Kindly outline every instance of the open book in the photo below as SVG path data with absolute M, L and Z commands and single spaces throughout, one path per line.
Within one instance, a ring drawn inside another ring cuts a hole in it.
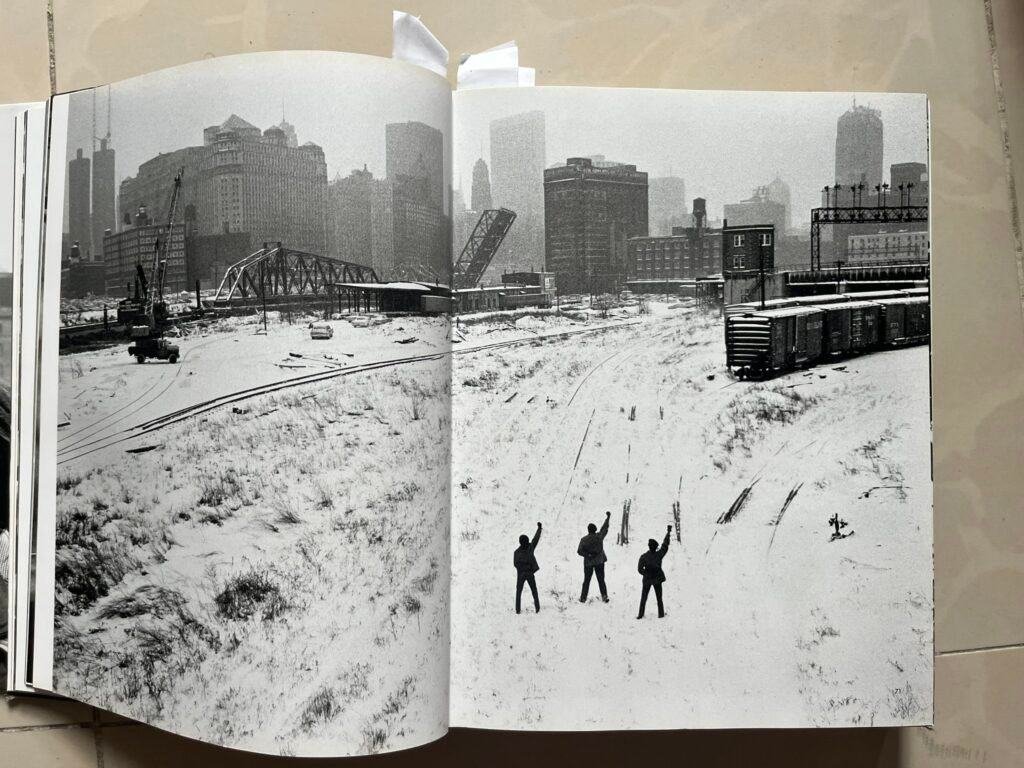
M 445 79 L 405 62 L 336 52 L 277 52 L 207 60 L 8 111 L 5 194 L 12 194 L 14 365 L 10 683 L 19 692 L 54 692 L 196 739 L 257 752 L 345 756 L 406 748 L 441 737 L 448 727 L 561 730 L 913 725 L 932 721 L 932 553 L 929 362 L 928 105 L 924 95 L 718 92 L 560 87 L 452 90 Z

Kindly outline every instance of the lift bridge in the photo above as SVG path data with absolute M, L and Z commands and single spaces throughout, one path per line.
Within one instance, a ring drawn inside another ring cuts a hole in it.
M 479 282 L 511 227 L 516 217 L 516 213 L 506 208 L 484 210 L 481 215 L 460 255 L 454 264 L 452 286 L 456 290 L 474 288 Z
M 262 248 L 233 264 L 227 270 L 214 298 L 214 304 L 224 305 L 257 298 L 273 298 L 303 296 L 329 296 L 329 286 L 339 283 L 376 283 L 381 281 L 375 271 L 370 267 L 337 259 L 285 248 L 280 242 L 263 244 Z

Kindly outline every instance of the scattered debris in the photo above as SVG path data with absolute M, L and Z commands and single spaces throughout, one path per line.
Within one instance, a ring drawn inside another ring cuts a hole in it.
M 262 412 L 258 414 L 258 417 L 262 417 L 270 414 L 275 412 L 279 409 L 277 408 L 273 408 L 266 411 Z
M 631 421 L 635 421 L 636 417 L 636 406 L 632 404 L 629 415 L 629 420 Z
M 536 397 L 536 395 L 532 395 L 526 402 L 528 403 L 532 403 Z
M 504 402 L 507 403 L 511 402 L 518 394 L 518 392 L 514 392 L 511 396 L 507 398 Z
M 857 498 L 869 498 L 872 492 L 883 489 L 897 489 L 901 493 L 905 492 L 906 487 L 901 484 L 897 485 L 893 485 L 875 486 L 867 490 Z
M 232 413 L 240 415 L 249 413 L 251 409 L 248 407 L 232 406 Z
M 406 337 L 402 339 L 396 339 L 394 343 L 403 344 L 415 343 L 419 339 L 416 337 Z
M 126 449 L 126 453 L 134 454 L 138 454 L 148 452 L 163 447 L 165 443 L 158 443 L 160 444 L 155 444 Z
M 742 490 L 728 510 L 721 515 L 716 521 L 717 524 L 727 524 L 732 521 L 743 507 L 748 499 L 753 487 L 758 483 L 757 479 L 753 483 Z
M 65 427 L 70 426 L 71 423 L 70 420 L 66 420 L 58 423 L 57 428 L 60 429 Z
M 841 529 L 846 528 L 848 525 L 847 521 L 843 520 L 838 517 L 838 513 L 834 513 L 832 517 L 828 520 L 828 524 L 834 529 L 830 539 L 832 541 L 845 538 L 853 535 L 854 531 L 850 531 L 847 533 L 842 533 Z
M 617 536 L 616 544 L 620 545 L 628 545 L 629 541 L 629 519 L 631 508 L 631 499 L 628 499 L 623 502 L 620 526 L 620 530 Z
M 799 483 L 790 490 L 778 514 L 771 522 L 773 529 L 769 542 L 768 549 L 769 553 L 771 548 L 780 523 L 786 511 L 791 503 L 799 492 L 802 487 L 803 483 Z

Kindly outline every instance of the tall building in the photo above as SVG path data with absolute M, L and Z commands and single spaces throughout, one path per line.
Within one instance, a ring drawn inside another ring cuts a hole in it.
M 370 182 L 371 242 L 371 259 L 370 264 L 381 280 L 392 279 L 395 269 L 394 230 L 394 198 L 392 181 L 386 179 L 375 179 Z
M 393 258 L 396 275 L 402 277 L 415 277 L 446 282 L 449 276 L 448 242 L 446 220 L 441 210 L 430 202 L 426 188 L 428 180 L 418 176 L 400 176 L 390 180 L 392 192 L 391 212 L 393 232 Z
M 903 186 L 905 198 L 909 198 L 910 204 L 915 205 L 928 205 L 929 181 L 927 167 L 924 163 L 914 162 L 896 163 L 890 166 L 890 199 L 894 205 L 899 202 L 900 186 Z
M 568 159 L 566 165 L 544 170 L 545 236 L 545 270 L 554 273 L 561 292 L 593 292 L 615 290 L 627 276 L 627 239 L 648 234 L 648 180 L 646 172 L 639 171 L 632 165 L 603 162 L 597 167 L 591 158 L 576 157 Z
M 500 274 L 504 271 L 514 272 L 535 270 L 543 264 L 545 257 L 545 198 L 546 136 L 544 112 L 532 111 L 493 120 L 490 124 L 490 178 L 493 207 L 505 207 L 515 212 L 517 216 L 489 270 L 487 275 Z
M 493 208 L 488 168 L 486 163 L 481 157 L 473 165 L 471 195 L 471 209 L 479 213 L 485 210 Z
M 867 190 L 883 182 L 883 126 L 879 110 L 864 106 L 855 105 L 842 115 L 837 122 L 834 183 L 846 187 L 863 182 Z
M 92 247 L 93 260 L 102 260 L 104 235 L 107 230 L 114 231 L 116 227 L 115 196 L 115 153 L 108 143 L 108 139 L 102 138 L 99 149 L 93 152 L 92 161 L 91 207 Z
M 776 233 L 780 235 L 786 235 L 792 228 L 791 197 L 791 190 L 786 182 L 777 175 L 766 187 L 768 199 L 773 202 L 782 205 L 784 209 L 783 219 L 781 225 L 776 227 Z
M 687 221 L 685 181 L 678 177 L 668 176 L 650 178 L 648 182 L 649 196 L 649 233 L 653 236 L 666 236 L 671 234 L 673 227 L 680 227 L 685 225 Z
M 777 232 L 784 231 L 786 226 L 786 209 L 784 204 L 771 200 L 769 186 L 761 186 L 754 190 L 751 197 L 738 203 L 732 203 L 724 205 L 724 218 L 732 225 L 772 224 Z
M 106 292 L 108 296 L 125 295 L 135 283 L 136 265 L 141 264 L 148 274 L 151 270 L 157 238 L 165 228 L 165 223 L 154 223 L 143 208 L 136 213 L 132 225 L 104 238 L 104 253 Z M 185 228 L 183 223 L 177 223 L 172 228 L 170 237 L 165 242 L 164 256 L 166 263 L 164 294 L 188 290 L 187 276 Z
M 410 121 L 402 123 L 386 124 L 386 175 L 388 179 L 394 180 L 401 176 L 425 179 L 425 202 L 444 212 L 446 208 L 445 194 L 446 184 L 444 165 L 444 141 L 442 131 L 420 122 Z
M 287 141 L 287 146 L 295 149 L 298 145 L 297 136 L 295 126 L 282 118 L 282 120 L 276 127 L 281 129 L 285 133 Z
M 161 154 L 142 164 L 136 176 L 123 180 L 119 193 L 120 211 L 128 213 L 146 205 L 154 222 L 165 222 L 174 176 L 183 167 L 182 186 L 178 203 L 178 220 L 184 220 L 186 210 L 194 211 L 193 227 L 198 235 L 249 232 L 252 251 L 266 242 L 281 241 L 287 248 L 321 254 L 326 251 L 327 175 L 323 150 L 311 142 L 290 148 L 288 135 L 278 126 L 263 131 L 233 114 L 225 122 L 203 129 L 204 144 Z
M 91 192 L 91 184 L 90 159 L 83 156 L 83 150 L 79 147 L 76 151 L 76 157 L 69 162 L 68 171 L 69 236 L 72 243 L 77 242 L 86 260 L 91 260 L 92 231 L 90 198 Z
M 362 170 L 354 170 L 345 178 L 336 178 L 329 186 L 328 201 L 328 254 L 354 263 L 370 265 L 372 261 L 371 228 L 372 224 L 371 207 L 371 187 L 374 177 L 364 166 Z

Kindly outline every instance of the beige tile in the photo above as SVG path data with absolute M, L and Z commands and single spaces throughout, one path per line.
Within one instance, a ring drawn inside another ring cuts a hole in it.
M 898 735 L 898 765 L 907 768 L 929 767 L 940 768 L 980 765 L 997 766 L 1024 766 L 1024 731 L 1019 727 L 1024 710 L 1024 647 L 1005 650 L 960 654 L 938 658 L 936 666 L 936 716 L 934 729 L 917 728 L 901 730 Z
M 97 760 L 93 731 L 89 728 L 72 727 L 55 729 L 9 732 L 0 732 L 0 764 L 20 768 L 96 768 Z
M 0 729 L 21 728 L 31 726 L 45 726 L 76 723 L 91 723 L 93 719 L 92 708 L 79 703 L 58 699 L 48 699 L 33 697 L 15 697 L 4 695 L 0 697 Z
M 0 79 L 0 103 L 46 99 L 50 94 L 45 0 L 6 0 L 0 4 L 0 35 L 3 41 L 3 75 Z

